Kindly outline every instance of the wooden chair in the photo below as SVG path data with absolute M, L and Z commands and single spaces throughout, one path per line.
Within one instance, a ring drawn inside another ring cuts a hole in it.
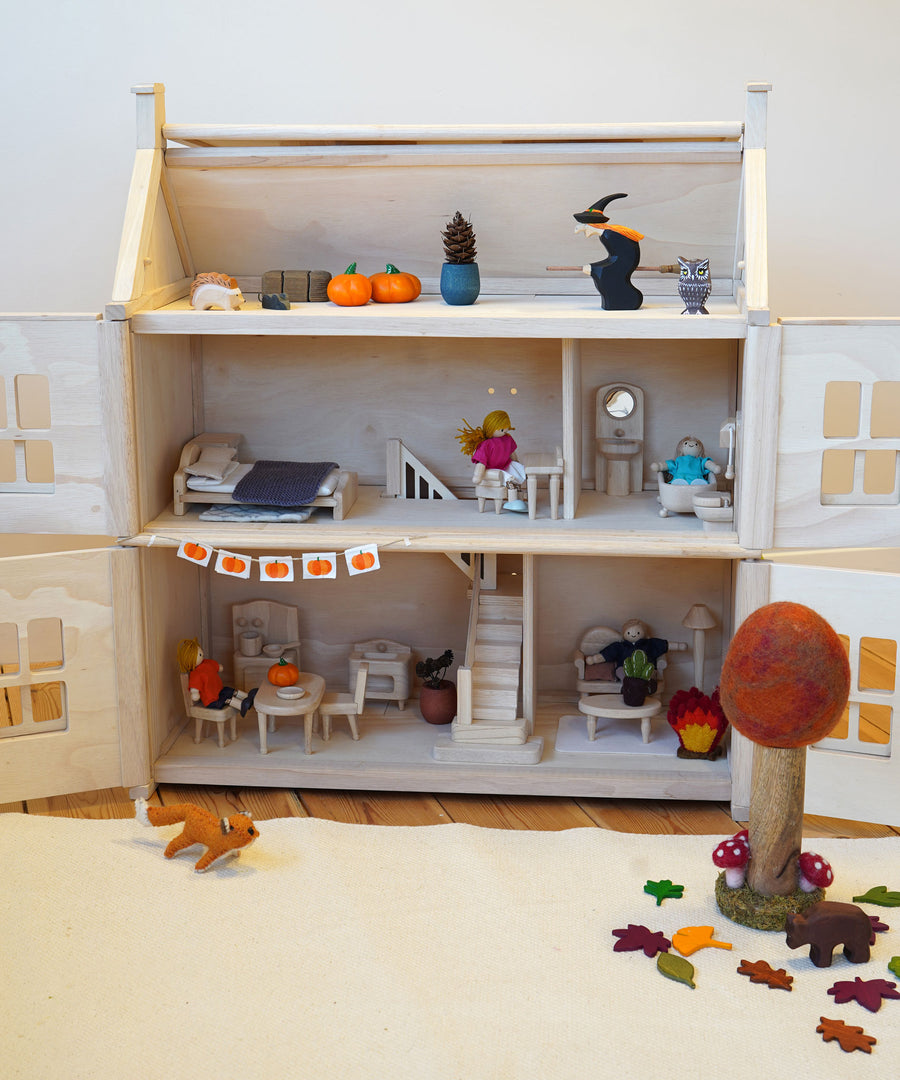
M 225 748 L 225 724 L 230 723 L 230 740 L 234 742 L 237 738 L 236 724 L 238 712 L 232 706 L 227 705 L 220 709 L 208 708 L 192 701 L 188 681 L 190 676 L 186 673 L 180 673 L 180 680 L 186 715 L 195 721 L 194 742 L 200 744 L 204 734 L 203 728 L 205 720 L 217 724 L 217 736 L 219 748 Z
M 321 718 L 323 741 L 329 741 L 331 734 L 331 721 L 334 716 L 347 716 L 352 738 L 357 741 L 359 737 L 357 718 L 362 715 L 366 693 L 366 683 L 370 665 L 365 661 L 360 663 L 357 674 L 354 694 L 339 692 L 325 692 L 316 714 Z
M 586 661 L 587 656 L 595 655 L 608 645 L 622 640 L 621 631 L 604 626 L 597 626 L 589 629 L 583 636 L 574 656 L 574 663 L 576 670 L 576 688 L 581 695 L 614 694 L 621 694 L 621 684 L 614 675 L 615 665 L 588 665 Z M 666 657 L 661 657 L 656 661 L 657 679 L 657 689 L 661 691 L 664 687 L 663 673 L 667 665 Z M 670 642 L 670 649 L 678 644 Z M 598 667 L 606 670 L 596 671 Z

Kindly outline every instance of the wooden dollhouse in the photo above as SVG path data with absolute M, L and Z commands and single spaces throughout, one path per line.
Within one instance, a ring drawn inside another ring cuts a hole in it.
M 768 84 L 750 84 L 743 121 L 535 126 L 222 126 L 167 123 L 162 85 L 137 86 L 138 145 L 111 301 L 101 315 L 0 316 L 0 555 L 0 802 L 121 784 L 141 792 L 158 782 L 732 800 L 736 817 L 747 812 L 752 747 L 735 734 L 719 761 L 677 759 L 663 711 L 649 723 L 596 719 L 593 739 L 578 706 L 576 655 L 588 632 L 639 618 L 670 643 L 665 694 L 699 683 L 711 692 L 733 628 L 755 607 L 781 597 L 811 604 L 846 637 L 855 682 L 845 726 L 809 752 L 807 809 L 861 817 L 850 792 L 865 789 L 870 815 L 897 822 L 898 755 L 893 753 L 898 578 L 763 559 L 772 550 L 896 545 L 900 539 L 900 382 L 895 381 L 900 332 L 898 320 L 771 320 L 767 296 L 765 120 Z M 452 734 L 424 723 L 414 701 L 393 693 L 368 700 L 354 741 L 343 726 L 304 754 L 303 725 L 280 719 L 261 756 L 255 716 L 239 722 L 237 739 L 193 741 L 174 662 L 177 641 L 195 636 L 233 679 L 234 608 L 261 600 L 293 606 L 299 613 L 299 657 L 333 691 L 348 691 L 348 664 L 360 640 L 405 642 L 414 661 L 453 649 L 459 708 Z M 337 461 L 339 480 L 306 522 L 206 519 L 202 496 L 185 497 L 184 466 L 196 460 L 198 443 L 227 441 L 239 460 Z M 586 274 L 547 267 L 587 264 L 601 253 L 573 229 L 573 215 L 609 192 L 629 192 L 616 217 L 642 232 L 641 309 L 607 312 Z M 509 412 L 522 456 L 532 461 L 529 514 L 478 512 L 469 463 L 454 443 L 454 430 L 499 408 Z M 368 275 L 391 263 L 422 278 L 423 294 L 414 302 L 345 308 L 318 301 L 265 310 L 258 299 L 270 271 L 341 271 L 353 260 Z M 448 306 L 439 295 L 442 226 L 461 207 L 477 232 L 482 293 L 472 306 Z M 653 462 L 666 461 L 689 433 L 722 468 L 715 491 L 666 512 Z M 659 272 L 681 257 L 709 257 L 714 282 L 707 315 L 684 315 L 674 276 Z M 261 580 L 258 558 L 335 553 L 341 569 L 326 579 Z M 245 299 L 238 310 L 192 310 L 188 294 L 196 272 L 234 275 Z M 247 557 L 251 577 L 228 576 L 176 556 L 183 542 Z M 378 548 L 378 572 L 346 574 L 341 554 L 364 544 Z M 709 615 L 696 665 L 698 633 L 687 616 L 700 605 Z

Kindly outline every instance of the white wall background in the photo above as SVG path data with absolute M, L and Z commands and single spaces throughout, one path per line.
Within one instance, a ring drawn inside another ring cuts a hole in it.
M 771 302 L 777 315 L 898 315 L 895 276 L 900 220 L 897 120 L 900 5 L 891 0 L 758 0 L 753 4 L 722 0 L 552 0 L 460 0 L 440 5 L 399 0 L 383 7 L 368 0 L 313 4 L 305 0 L 265 3 L 105 0 L 0 0 L 3 163 L 0 169 L 0 309 L 7 311 L 98 311 L 109 298 L 135 143 L 133 84 L 158 81 L 167 84 L 167 118 L 176 122 L 367 123 L 580 122 L 741 119 L 746 81 L 772 81 L 769 111 L 769 214 Z

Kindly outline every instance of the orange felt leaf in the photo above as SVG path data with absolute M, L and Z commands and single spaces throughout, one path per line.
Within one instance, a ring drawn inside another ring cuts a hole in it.
M 878 1040 L 865 1034 L 863 1028 L 846 1024 L 841 1020 L 834 1020 L 824 1017 L 820 1017 L 820 1024 L 816 1029 L 817 1033 L 821 1033 L 825 1042 L 829 1042 L 836 1039 L 844 1052 L 851 1052 L 857 1049 L 871 1054 L 871 1048 Z
M 736 972 L 750 977 L 751 983 L 766 983 L 771 988 L 779 988 L 792 991 L 793 976 L 787 974 L 785 969 L 773 969 L 764 959 L 753 963 L 743 959 Z
M 679 930 L 672 936 L 672 943 L 676 950 L 684 956 L 688 956 L 700 949 L 706 947 L 715 947 L 730 950 L 733 946 L 729 943 L 718 941 L 713 938 L 714 928 L 710 926 L 699 926 L 695 927 L 686 927 Z

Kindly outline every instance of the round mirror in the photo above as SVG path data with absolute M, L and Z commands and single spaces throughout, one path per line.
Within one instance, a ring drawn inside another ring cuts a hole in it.
M 635 408 L 635 400 L 633 395 L 628 391 L 622 388 L 615 388 L 606 395 L 604 402 L 605 409 L 610 416 L 621 418 L 629 417 Z

